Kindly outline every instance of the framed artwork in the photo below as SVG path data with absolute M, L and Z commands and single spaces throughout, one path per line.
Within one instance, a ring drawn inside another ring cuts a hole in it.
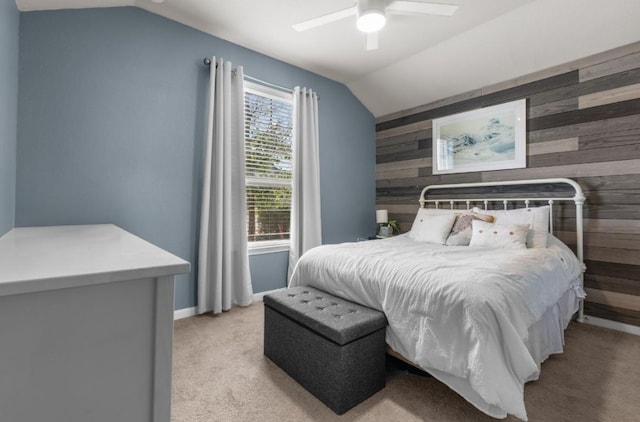
M 433 119 L 433 174 L 445 174 L 519 168 L 526 168 L 526 98 L 515 101 L 435 119 Z

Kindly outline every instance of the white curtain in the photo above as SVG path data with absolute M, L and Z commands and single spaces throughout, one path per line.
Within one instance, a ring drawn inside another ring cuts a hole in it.
M 295 87 L 294 92 L 293 123 L 293 143 L 292 147 L 293 159 L 293 181 L 291 214 L 290 237 L 291 242 L 289 258 L 288 278 L 290 281 L 292 273 L 299 258 L 303 253 L 312 248 L 322 244 L 319 167 L 319 138 L 318 115 L 318 98 L 316 93 L 306 88 Z
M 244 162 L 244 113 L 243 70 L 240 66 L 233 70 L 232 63 L 214 57 L 211 63 L 208 117 L 208 131 L 206 140 L 200 230 L 198 276 L 198 313 L 212 312 L 217 313 L 230 309 L 233 304 L 245 306 L 252 302 L 252 291 L 247 248 L 246 210 Z

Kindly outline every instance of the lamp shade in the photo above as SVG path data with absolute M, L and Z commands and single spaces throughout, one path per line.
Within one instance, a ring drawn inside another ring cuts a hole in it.
M 379 224 L 384 224 L 388 223 L 388 211 L 386 210 L 376 210 L 376 223 Z

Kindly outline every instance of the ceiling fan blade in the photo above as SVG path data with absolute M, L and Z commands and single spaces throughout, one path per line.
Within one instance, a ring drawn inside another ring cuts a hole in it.
M 357 8 L 354 5 L 353 7 L 334 12 L 308 20 L 292 25 L 295 30 L 299 32 L 307 30 L 323 25 L 337 21 L 352 16 L 356 15 Z
M 415 1 L 406 1 L 394 0 L 387 6 L 386 11 L 395 14 L 403 14 L 407 15 L 418 14 L 432 15 L 451 16 L 456 12 L 459 5 L 434 3 L 426 3 Z
M 378 32 L 369 32 L 371 33 L 366 33 L 366 51 L 370 51 L 378 49 Z

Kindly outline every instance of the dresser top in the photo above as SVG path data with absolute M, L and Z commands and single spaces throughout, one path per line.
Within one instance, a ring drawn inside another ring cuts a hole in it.
M 188 262 L 114 225 L 83 225 L 15 228 L 0 238 L 0 296 L 89 285 L 110 282 L 167 276 L 188 272 L 190 267 Z

